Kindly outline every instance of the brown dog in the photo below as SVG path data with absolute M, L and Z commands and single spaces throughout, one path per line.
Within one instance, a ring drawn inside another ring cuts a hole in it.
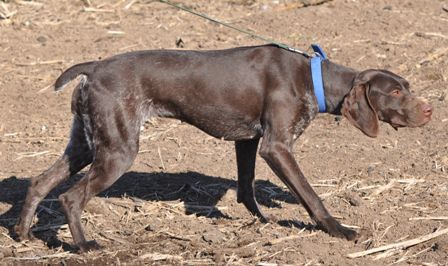
M 94 241 L 86 242 L 80 220 L 81 214 L 86 204 L 93 196 L 109 187 L 130 168 L 138 152 L 140 126 L 150 117 L 163 117 L 176 118 L 195 126 L 214 137 L 235 141 L 238 172 L 238 202 L 242 202 L 253 215 L 266 220 L 258 206 L 254 194 L 254 176 L 255 160 L 259 139 L 263 138 L 259 152 L 278 177 L 285 183 L 321 229 L 333 236 L 354 240 L 356 232 L 341 225 L 328 212 L 303 175 L 292 153 L 292 146 L 318 112 L 310 71 L 310 58 L 272 45 L 245 47 L 215 51 L 170 51 L 166 50 L 133 52 L 115 56 L 104 60 L 79 64 L 68 69 L 56 81 L 56 90 L 61 90 L 63 86 L 79 75 L 85 75 L 73 93 L 72 110 L 74 117 L 70 141 L 63 155 L 51 168 L 32 180 L 16 231 L 21 240 L 31 238 L 30 225 L 38 204 L 58 183 L 92 163 L 88 172 L 73 188 L 59 196 L 75 243 L 83 252 L 98 246 Z M 324 60 L 322 66 L 327 112 L 334 114 L 343 114 L 354 125 L 371 138 L 377 136 L 379 119 L 396 127 L 415 127 L 422 126 L 431 119 L 432 110 L 425 100 L 412 96 L 406 80 L 390 72 L 382 70 L 368 70 L 360 72 Z

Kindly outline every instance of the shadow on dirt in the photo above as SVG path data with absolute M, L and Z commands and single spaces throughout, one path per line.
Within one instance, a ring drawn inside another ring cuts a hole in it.
M 218 177 L 204 175 L 196 172 L 174 173 L 149 173 L 129 172 L 122 176 L 113 186 L 98 195 L 98 197 L 112 197 L 117 198 L 128 197 L 134 200 L 155 201 L 174 201 L 178 200 L 184 203 L 186 214 L 194 214 L 202 216 L 228 219 L 232 219 L 219 211 L 216 205 L 229 189 L 236 189 L 237 185 L 235 180 L 231 180 Z M 48 247 L 53 248 L 62 246 L 65 250 L 72 250 L 71 246 L 57 239 L 57 232 L 60 226 L 53 226 L 65 224 L 65 219 L 61 207 L 57 199 L 59 195 L 65 192 L 76 182 L 83 177 L 83 174 L 78 174 L 56 187 L 39 206 L 37 212 L 38 221 L 33 227 L 33 232 L 36 238 L 40 239 L 46 243 Z M 0 215 L 0 226 L 8 229 L 10 236 L 15 237 L 14 227 L 19 217 L 29 183 L 29 178 L 19 178 L 12 176 L 0 182 L 0 204 L 11 205 L 10 209 Z M 290 203 L 296 203 L 295 198 L 287 191 L 268 181 L 262 180 L 256 180 L 255 184 L 257 201 L 262 205 L 272 208 L 280 208 L 278 201 Z M 281 226 L 295 226 L 303 228 L 307 226 L 295 221 L 278 221 Z M 241 203 L 241 208 L 245 207 Z

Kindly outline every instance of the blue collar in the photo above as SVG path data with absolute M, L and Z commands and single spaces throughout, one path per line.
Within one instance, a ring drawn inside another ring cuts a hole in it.
M 327 59 L 327 57 L 320 46 L 316 44 L 311 44 L 312 47 L 315 53 L 315 56 L 311 58 L 311 71 L 312 79 L 313 83 L 314 93 L 317 99 L 319 110 L 322 113 L 326 112 L 325 96 L 323 84 L 322 71 L 322 61 Z

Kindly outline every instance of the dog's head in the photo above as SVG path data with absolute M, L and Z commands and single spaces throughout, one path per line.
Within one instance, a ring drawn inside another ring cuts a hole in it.
M 425 99 L 412 95 L 409 89 L 409 83 L 403 78 L 391 72 L 384 70 L 367 70 L 358 74 L 354 80 L 350 93 L 346 95 L 343 103 L 341 112 L 350 122 L 368 136 L 375 137 L 378 135 L 379 127 L 379 120 L 386 122 L 396 129 L 399 127 L 420 127 L 430 121 L 432 113 L 432 109 Z

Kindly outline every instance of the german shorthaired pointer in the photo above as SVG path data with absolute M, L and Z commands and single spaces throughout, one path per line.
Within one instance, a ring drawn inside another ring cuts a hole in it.
M 259 153 L 278 177 L 284 182 L 320 228 L 332 236 L 353 240 L 358 236 L 356 232 L 343 226 L 331 216 L 302 173 L 292 153 L 293 143 L 304 131 L 319 111 L 314 93 L 310 67 L 310 58 L 279 48 L 275 44 L 213 51 L 173 51 L 165 50 L 132 52 L 115 56 L 104 60 L 84 63 L 73 66 L 64 72 L 57 80 L 55 85 L 57 92 L 78 75 L 83 75 L 81 82 L 73 92 L 72 109 L 74 116 L 70 140 L 63 155 L 47 171 L 32 179 L 18 224 L 15 228 L 20 240 L 32 238 L 30 230 L 33 216 L 39 203 L 57 184 L 76 173 L 88 165 L 92 164 L 86 175 L 68 191 L 59 197 L 64 210 L 75 245 L 83 252 L 99 247 L 95 241 L 86 241 L 80 220 L 83 209 L 93 196 L 109 187 L 130 168 L 138 152 L 140 127 L 149 117 L 162 117 L 175 118 L 195 126 L 214 137 L 235 142 L 238 174 L 238 186 L 237 201 L 244 204 L 251 214 L 266 222 L 265 217 L 258 207 L 254 194 L 254 169 L 258 143 L 262 138 Z M 408 81 L 386 70 L 366 70 L 361 72 L 324 60 L 322 64 L 322 74 L 326 99 L 325 104 L 328 113 L 344 116 L 367 136 L 376 137 L 379 130 L 379 119 L 395 127 L 420 127 L 431 119 L 432 110 L 425 100 L 411 95 Z

